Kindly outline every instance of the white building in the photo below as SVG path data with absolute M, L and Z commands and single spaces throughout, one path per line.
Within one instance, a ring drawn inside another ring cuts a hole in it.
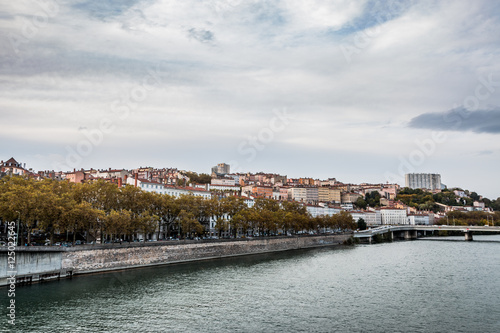
M 407 217 L 407 213 L 406 209 L 388 208 L 382 208 L 380 209 L 381 217 L 381 224 L 387 225 L 408 224 Z
M 94 177 L 99 178 L 120 178 L 124 179 L 126 177 L 124 176 L 130 177 L 131 175 L 129 171 L 124 169 L 111 169 L 111 168 L 107 170 L 97 170 L 95 174 L 94 173 Z
M 319 200 L 318 192 L 318 188 L 316 187 L 293 187 L 288 189 L 288 195 L 289 199 L 294 200 L 299 202 L 310 203 L 317 203 Z
M 234 178 L 214 178 L 212 179 L 211 180 L 211 185 L 220 185 L 235 186 L 236 182 Z
M 429 215 L 425 214 L 409 214 L 407 217 L 407 224 L 412 225 L 427 225 L 432 224 L 431 222 L 431 218 Z M 433 221 L 433 216 L 432 219 Z
M 419 189 L 437 190 L 441 190 L 441 178 L 440 174 L 433 174 L 415 173 L 405 174 L 405 186 L 414 189 Z
M 159 193 L 160 194 L 166 194 L 177 198 L 183 195 L 189 195 L 200 196 L 206 199 L 211 199 L 211 192 L 201 188 L 187 187 L 177 187 L 175 186 L 162 184 L 158 182 L 146 180 L 146 179 L 139 178 L 137 181 L 137 187 L 143 190 L 143 191 Z M 126 184 L 134 186 L 135 184 L 135 178 L 128 178 Z
M 339 213 L 341 210 L 339 209 L 327 206 L 306 205 L 306 208 L 308 212 L 312 217 L 323 216 L 331 216 Z
M 341 203 L 340 205 L 343 210 L 345 210 L 350 211 L 354 209 L 353 203 Z
M 167 194 L 176 198 L 180 197 L 182 195 L 191 195 L 203 197 L 205 199 L 210 199 L 211 197 L 211 192 L 200 188 L 186 187 L 177 187 L 169 185 L 165 186 L 164 194 Z
M 381 215 L 379 210 L 375 211 L 352 211 L 349 213 L 353 216 L 353 221 L 356 222 L 361 218 L 364 220 L 367 225 L 372 226 L 376 225 L 380 225 L 382 224 L 381 219 Z
M 212 191 L 226 191 L 239 192 L 241 188 L 239 185 L 215 185 L 209 184 L 207 187 L 208 190 Z

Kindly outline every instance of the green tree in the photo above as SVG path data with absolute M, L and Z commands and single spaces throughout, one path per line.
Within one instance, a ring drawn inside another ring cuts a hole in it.
M 179 218 L 179 225 L 184 237 L 191 237 L 194 235 L 192 234 L 198 235 L 202 234 L 204 229 L 202 225 L 198 222 L 193 213 L 183 210 L 179 213 L 178 220 Z
M 365 230 L 367 229 L 367 225 L 364 219 L 363 218 L 359 218 L 357 222 L 357 226 L 359 230 Z

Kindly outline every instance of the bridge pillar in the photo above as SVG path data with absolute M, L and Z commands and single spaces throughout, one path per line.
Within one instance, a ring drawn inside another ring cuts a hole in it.
M 472 231 L 469 231 L 465 232 L 465 241 L 473 241 L 473 238 Z
M 395 240 L 394 239 L 394 232 L 392 231 L 391 230 L 390 235 L 391 241 Z
M 405 231 L 404 234 L 404 238 L 405 240 L 409 240 L 416 239 L 417 237 L 417 231 L 415 230 L 408 230 L 410 231 Z

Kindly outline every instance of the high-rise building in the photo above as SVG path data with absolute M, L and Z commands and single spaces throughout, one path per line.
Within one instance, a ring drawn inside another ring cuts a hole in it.
M 405 186 L 414 189 L 423 189 L 434 190 L 441 189 L 441 178 L 440 174 L 433 174 L 415 173 L 405 174 Z
M 225 176 L 225 175 L 230 173 L 230 164 L 220 163 L 216 166 L 212 167 L 212 174 L 213 178 L 215 176 L 219 177 L 220 176 Z

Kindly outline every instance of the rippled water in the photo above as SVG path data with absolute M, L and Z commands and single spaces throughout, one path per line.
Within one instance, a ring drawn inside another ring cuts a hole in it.
M 344 248 L 297 251 L 143 269 L 87 276 L 18 288 L 16 295 L 17 313 L 16 332 L 266 332 L 500 332 L 500 241 L 500 236 L 476 236 L 474 240 L 487 239 L 499 242 L 454 242 L 421 240 Z M 8 330 L 7 320 L 0 322 L 0 329 Z

